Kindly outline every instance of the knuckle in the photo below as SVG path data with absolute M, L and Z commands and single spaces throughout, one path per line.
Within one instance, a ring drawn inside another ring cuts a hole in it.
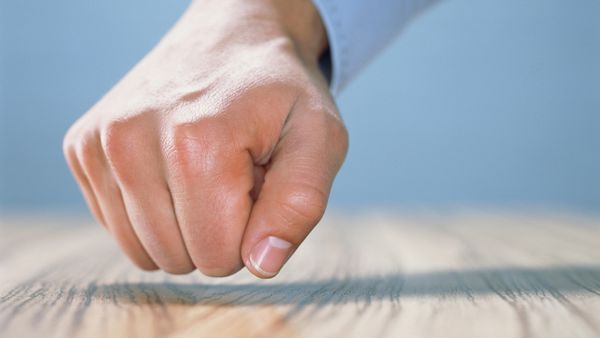
M 312 134 L 314 138 L 327 152 L 336 163 L 343 161 L 349 149 L 349 133 L 342 119 L 334 106 L 324 103 L 317 102 L 312 104 L 310 111 L 314 119 Z
M 68 134 L 64 137 L 62 147 L 64 157 L 69 165 L 70 167 L 76 160 L 77 156 L 76 145 L 75 140 Z
M 67 161 L 72 161 L 76 159 L 77 153 L 77 145 L 82 129 L 82 117 L 72 125 L 70 127 L 65 134 L 63 138 L 62 147 L 63 153 Z
M 336 121 L 332 123 L 329 134 L 331 138 L 331 142 L 330 142 L 333 146 L 336 152 L 341 155 L 341 159 L 345 158 L 349 148 L 349 133 L 345 125 L 337 118 Z
M 336 120 L 332 127 L 332 131 L 333 136 L 343 144 L 344 144 L 346 149 L 348 147 L 349 139 L 349 133 L 346 127 L 340 120 Z
M 121 162 L 127 156 L 128 148 L 128 144 L 130 141 L 130 134 L 132 123 L 128 120 L 116 120 L 111 122 L 104 128 L 101 136 L 105 153 L 109 161 L 117 163 Z
M 95 161 L 97 160 L 96 158 L 98 155 L 98 141 L 93 135 L 87 134 L 79 139 L 75 147 L 75 151 L 82 167 L 84 171 L 88 172 L 93 171 Z
M 179 123 L 172 128 L 171 136 L 172 150 L 169 156 L 169 164 L 178 172 L 184 176 L 192 176 L 213 171 L 220 161 L 220 157 L 225 156 L 231 145 L 231 139 L 228 131 L 224 123 L 215 118 L 206 118 L 200 121 L 194 122 Z
M 322 217 L 326 207 L 328 195 L 323 191 L 311 185 L 302 185 L 297 187 L 293 192 L 289 192 L 280 202 L 279 206 L 281 209 L 287 222 L 292 224 L 297 223 L 306 224 L 312 226 L 316 225 Z
M 78 131 L 73 125 L 64 136 L 62 146 L 64 156 L 69 166 L 73 169 L 79 166 L 85 171 L 91 169 L 96 156 L 98 156 L 98 151 L 99 141 L 94 129 L 78 128 Z
M 143 145 L 143 142 L 147 141 L 147 137 L 145 136 L 143 127 L 132 118 L 127 118 L 119 120 L 112 121 L 101 131 L 101 146 L 109 166 L 123 184 L 128 185 L 136 178 L 136 174 L 131 165 L 132 161 Z

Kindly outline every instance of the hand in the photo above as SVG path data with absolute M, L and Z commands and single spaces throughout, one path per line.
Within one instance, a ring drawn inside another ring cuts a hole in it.
M 135 264 L 144 269 L 159 269 L 177 274 L 199 270 L 208 276 L 226 276 L 245 266 L 257 277 L 273 277 L 321 218 L 324 212 L 333 180 L 343 161 L 348 147 L 347 133 L 317 64 L 318 56 L 326 46 L 325 32 L 317 12 L 309 0 L 207 0 L 193 2 L 182 18 L 154 49 L 93 107 L 70 128 L 64 140 L 65 156 L 93 214 L 108 230 Z

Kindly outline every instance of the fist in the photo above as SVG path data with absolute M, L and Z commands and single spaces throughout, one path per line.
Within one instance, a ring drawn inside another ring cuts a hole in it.
M 160 269 L 177 275 L 197 269 L 209 276 L 228 276 L 245 266 L 258 277 L 269 278 L 274 276 L 323 216 L 333 180 L 343 161 L 348 147 L 347 133 L 317 65 L 318 46 L 316 37 L 304 35 L 302 23 L 285 26 L 287 9 L 268 1 L 238 1 L 195 2 L 162 41 L 112 89 L 70 128 L 63 141 L 65 157 L 95 218 L 106 228 L 126 254 L 137 266 L 147 270 Z M 307 1 L 289 1 L 296 6 L 295 13 L 302 9 L 313 28 L 316 14 Z

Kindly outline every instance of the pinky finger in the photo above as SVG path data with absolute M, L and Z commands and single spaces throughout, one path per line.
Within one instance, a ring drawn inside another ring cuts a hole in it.
M 101 225 L 107 229 L 106 221 L 92 188 L 90 183 L 78 162 L 75 149 L 74 148 L 66 144 L 63 147 L 64 155 L 68 165 L 76 180 L 87 204 L 92 214 Z

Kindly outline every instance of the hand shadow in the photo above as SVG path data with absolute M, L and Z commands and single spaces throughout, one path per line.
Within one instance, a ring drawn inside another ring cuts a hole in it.
M 544 268 L 522 268 L 512 267 L 465 270 L 449 270 L 411 274 L 393 273 L 376 276 L 325 279 L 324 280 L 265 283 L 260 281 L 244 284 L 194 284 L 164 283 L 121 283 L 106 285 L 89 285 L 86 291 L 82 290 L 87 297 L 100 297 L 118 302 L 146 304 L 165 304 L 239 306 L 252 305 L 321 305 L 351 303 L 369 303 L 373 301 L 386 300 L 394 302 L 406 297 L 459 297 L 474 300 L 481 295 L 496 295 L 508 301 L 529 297 L 565 299 L 565 295 L 574 293 L 600 296 L 600 266 L 557 266 Z

